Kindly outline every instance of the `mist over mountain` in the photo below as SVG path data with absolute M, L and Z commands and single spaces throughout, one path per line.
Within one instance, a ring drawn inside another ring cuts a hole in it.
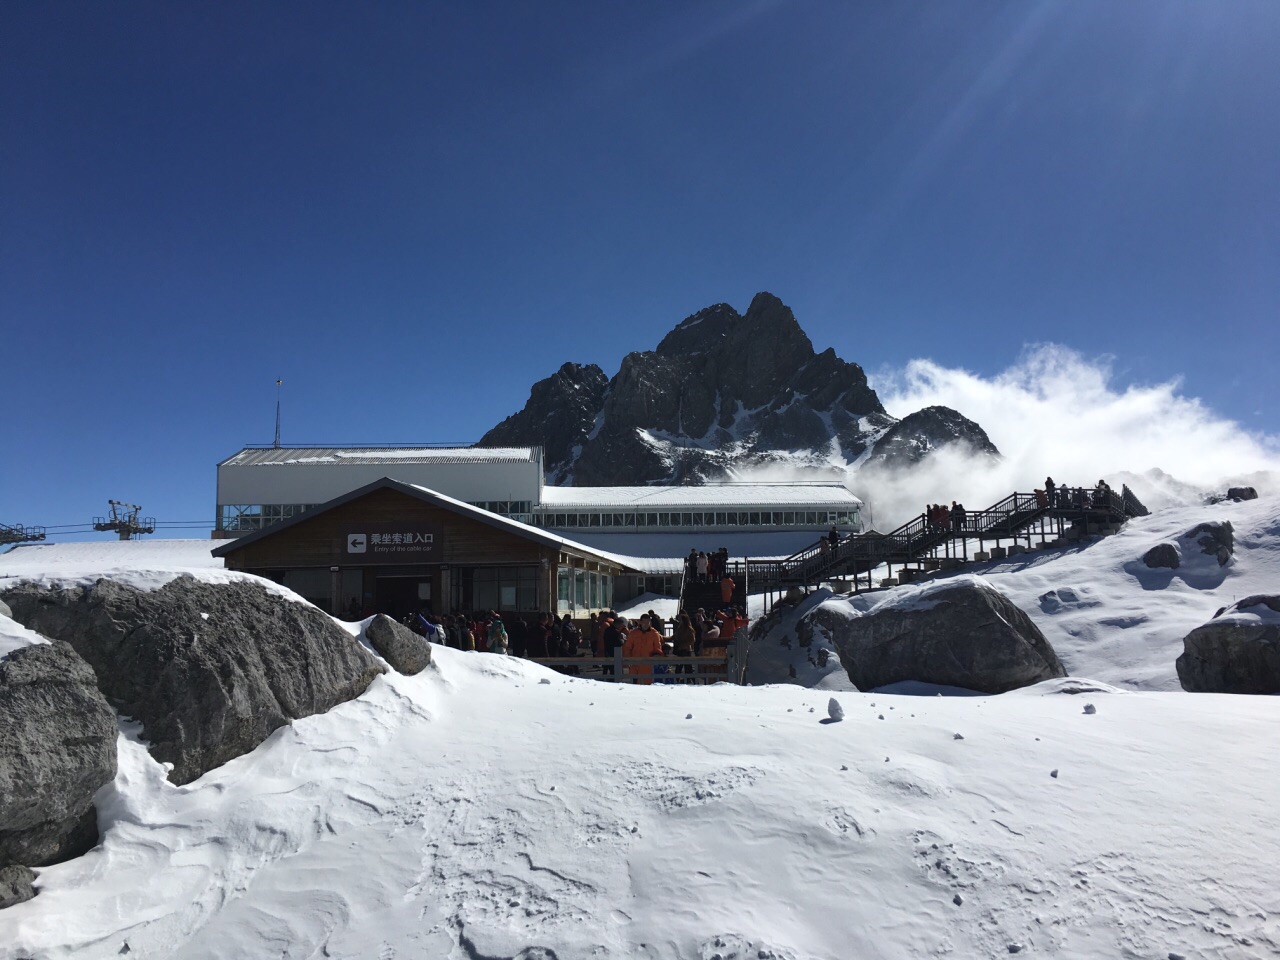
M 598 365 L 565 363 L 555 374 L 533 385 L 527 405 L 482 436 L 479 446 L 543 445 L 548 482 L 584 486 L 661 482 L 696 483 L 773 465 L 819 468 L 830 476 L 842 476 L 849 467 L 868 461 L 899 467 L 912 465 L 960 442 L 978 454 L 998 459 L 999 452 L 980 426 L 949 407 L 933 406 L 898 420 L 887 413 L 859 365 L 842 359 L 830 348 L 818 354 L 789 308 L 773 294 L 760 292 L 743 315 L 724 302 L 707 307 L 678 323 L 652 351 L 629 353 L 611 380 Z

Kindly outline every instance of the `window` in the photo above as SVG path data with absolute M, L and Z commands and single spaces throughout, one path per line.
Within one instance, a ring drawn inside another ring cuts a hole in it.
M 784 519 L 784 524 L 789 525 L 793 525 L 796 521 L 794 512 L 787 511 L 783 513 Z
M 659 515 L 656 513 L 646 513 L 648 520 L 647 526 L 659 526 L 658 517 Z
M 670 516 L 670 524 L 673 526 L 678 526 L 682 525 L 682 514 L 678 513 L 672 513 Z
M 714 514 L 715 518 L 715 525 L 724 526 L 727 524 L 726 513 L 722 512 L 717 512 Z
M 625 520 L 625 515 L 621 514 L 613 514 L 613 525 L 619 527 L 626 525 Z
M 667 526 L 671 525 L 670 513 L 659 513 L 657 516 L 657 526 Z
M 748 513 L 744 511 L 739 511 L 737 515 L 738 517 L 738 525 L 743 526 L 748 525 Z
M 574 571 L 575 588 L 574 593 L 574 603 L 577 608 L 584 608 L 587 604 L 587 571 L 580 569 Z
M 760 512 L 750 512 L 749 517 L 749 525 L 756 526 L 760 525 Z

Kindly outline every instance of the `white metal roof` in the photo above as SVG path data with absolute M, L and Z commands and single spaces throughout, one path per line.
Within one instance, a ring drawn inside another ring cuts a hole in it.
M 861 501 L 839 483 L 814 483 L 810 484 L 709 484 L 694 486 L 543 487 L 541 493 L 542 509 L 620 507 L 638 509 L 653 509 L 716 506 L 748 507 L 753 505 L 774 507 L 823 506 L 847 509 L 861 505 Z
M 220 466 L 266 466 L 318 464 L 372 464 L 502 462 L 529 462 L 536 460 L 536 448 L 526 447 L 479 448 L 475 447 L 300 447 L 262 448 L 252 447 L 244 449 L 222 462 Z

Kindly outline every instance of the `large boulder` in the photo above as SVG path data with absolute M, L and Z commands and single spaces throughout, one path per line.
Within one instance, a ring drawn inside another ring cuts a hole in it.
M 1255 595 L 1248 597 L 1218 612 L 1213 619 L 1190 632 L 1184 639 L 1184 651 L 1175 662 L 1181 686 L 1187 691 L 1256 694 L 1280 694 L 1280 596 Z
M 95 846 L 98 838 L 94 793 L 116 775 L 117 716 L 98 689 L 93 670 L 68 644 L 56 642 L 22 646 L 0 660 L 0 868 L 12 865 L 41 866 L 76 856 Z M 22 888 L 29 890 L 29 875 L 23 871 L 6 870 L 0 883 L 0 901 L 19 902 Z
M 365 629 L 365 638 L 378 654 L 384 658 L 398 673 L 409 675 L 418 674 L 431 663 L 430 643 L 423 637 L 384 614 L 376 614 Z
M 322 712 L 363 692 L 383 668 L 331 618 L 313 606 L 268 591 L 262 584 L 247 580 L 213 584 L 182 576 L 151 592 L 102 578 L 92 586 L 50 588 L 24 583 L 3 593 L 17 620 L 36 632 L 69 642 L 97 673 L 98 686 L 120 713 L 140 721 L 154 758 L 174 765 L 169 778 L 184 784 L 229 760 L 250 751 L 288 721 Z
M 959 582 L 944 581 L 919 591 L 906 591 L 862 615 L 839 624 L 833 639 L 851 681 L 862 691 L 910 679 L 996 694 L 1067 674 L 1050 644 L 1026 614 L 998 592 L 976 579 Z
M 1157 545 L 1149 549 L 1144 555 L 1142 559 L 1146 566 L 1153 569 L 1160 568 L 1177 569 L 1180 565 L 1180 552 L 1176 544 L 1165 542 Z

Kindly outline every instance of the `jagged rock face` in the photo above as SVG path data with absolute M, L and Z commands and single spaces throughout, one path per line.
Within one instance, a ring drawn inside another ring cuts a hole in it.
M 98 835 L 93 799 L 97 790 L 116 776 L 116 715 L 98 689 L 93 669 L 67 644 L 58 642 L 22 647 L 0 660 L 0 865 L 41 866 L 81 854 L 97 843 Z M 0 906 L 26 898 L 20 882 L 26 874 L 19 870 L 8 877 L 10 889 L 0 891 Z
M 17 621 L 40 634 L 70 643 L 96 674 L 98 688 L 120 713 L 140 721 L 153 758 L 174 764 L 170 779 L 185 784 L 228 760 L 247 753 L 290 720 L 316 714 L 361 694 L 383 668 L 328 616 L 312 606 L 281 597 L 252 582 L 203 583 L 187 575 L 149 592 L 101 578 L 92 587 L 52 588 L 23 583 L 3 594 Z
M 550 482 L 598 485 L 693 481 L 722 476 L 727 468 L 769 463 L 795 451 L 812 451 L 814 462 L 825 461 L 833 443 L 844 462 L 856 460 L 893 423 L 858 365 L 841 360 L 830 348 L 818 355 L 789 308 L 770 293 L 759 293 L 743 316 L 726 304 L 713 305 L 685 319 L 660 342 L 656 350 L 629 354 L 606 388 L 598 368 L 562 367 L 559 374 L 535 386 L 529 406 L 482 437 L 480 446 L 543 444 Z M 979 427 L 957 416 L 942 419 L 956 436 L 981 438 L 973 445 L 995 451 Z M 955 438 L 941 427 L 929 436 L 928 450 Z M 569 368 L 599 373 L 588 389 L 581 376 L 566 376 Z
M 909 680 L 997 693 L 1067 675 L 1050 643 L 1022 610 L 992 588 L 976 582 L 934 588 L 898 604 L 891 604 L 836 625 L 832 637 L 849 678 L 860 691 Z
M 481 446 L 519 446 L 542 445 L 548 474 L 553 474 L 576 460 L 577 453 L 592 434 L 598 413 L 601 409 L 609 382 L 602 369 L 594 364 L 565 363 L 555 374 L 534 384 L 525 407 L 488 432 L 480 442 Z
M 916 464 L 937 449 L 956 443 L 966 444 L 975 454 L 993 459 L 999 459 L 999 452 L 981 427 L 955 410 L 944 406 L 930 406 L 907 416 L 893 425 L 880 437 L 868 462 L 890 468 L 906 467 Z

